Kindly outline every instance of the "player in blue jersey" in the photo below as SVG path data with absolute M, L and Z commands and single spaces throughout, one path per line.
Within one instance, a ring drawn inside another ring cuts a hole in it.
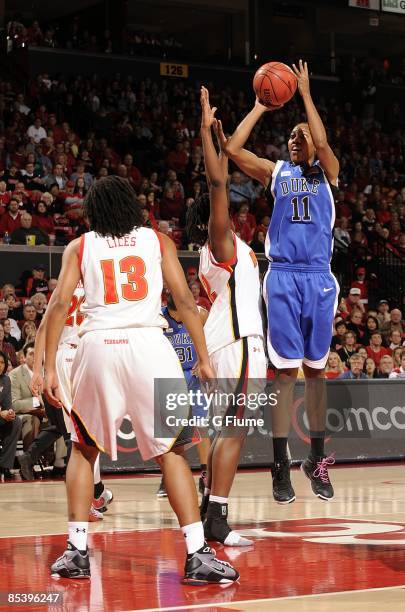
M 279 400 L 272 413 L 274 458 L 272 469 L 274 499 L 280 503 L 290 503 L 296 499 L 290 479 L 290 465 L 287 452 L 287 443 L 290 427 L 294 385 L 301 364 L 305 375 L 305 405 L 310 428 L 311 446 L 310 456 L 300 466 L 310 480 L 313 493 L 325 501 L 335 495 L 328 474 L 328 465 L 334 462 L 333 458 L 325 456 L 324 448 L 326 409 L 326 391 L 324 373 L 332 335 L 332 326 L 339 291 L 339 287 L 330 269 L 333 242 L 332 235 L 335 217 L 334 201 L 332 191 L 338 184 L 339 163 L 328 142 L 324 126 L 311 97 L 307 63 L 300 60 L 298 67 L 293 66 L 306 112 L 307 122 L 297 124 L 292 130 L 288 142 L 290 161 L 269 161 L 243 148 L 253 128 L 266 111 L 277 110 L 261 105 L 258 101 L 228 140 L 221 132 L 221 145 L 231 159 L 249 176 L 261 182 L 274 199 L 274 207 L 266 241 L 266 254 L 269 260 L 269 268 L 264 283 L 264 297 L 267 305 L 268 323 L 268 350 L 271 361 L 277 369 L 276 384 Z
M 168 327 L 164 329 L 164 333 L 171 343 L 177 354 L 182 367 L 189 391 L 197 391 L 201 388 L 199 379 L 195 372 L 197 361 L 197 356 L 193 342 L 185 325 L 181 320 L 172 296 L 169 292 L 166 307 L 162 308 L 162 313 L 168 323 Z M 200 463 L 201 473 L 199 479 L 199 490 L 202 495 L 206 484 L 206 475 L 208 455 L 210 448 L 210 441 L 209 437 L 203 437 L 197 447 Z M 208 417 L 207 411 L 205 410 L 203 405 L 197 405 L 193 407 L 193 416 Z M 204 326 L 208 316 L 208 312 L 204 308 L 198 307 L 201 321 Z M 162 479 L 157 492 L 157 497 L 168 497 Z

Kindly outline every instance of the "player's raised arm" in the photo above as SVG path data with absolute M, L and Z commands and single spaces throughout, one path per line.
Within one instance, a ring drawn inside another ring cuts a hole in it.
M 58 283 L 53 293 L 52 298 L 48 306 L 45 338 L 45 391 L 52 404 L 61 404 L 59 399 L 55 394 L 58 384 L 55 369 L 55 360 L 59 339 L 65 323 L 73 293 L 80 279 L 81 274 L 78 262 L 80 239 L 76 239 L 68 245 L 63 255 L 62 262 L 62 268 L 59 277 Z
M 171 239 L 164 235 L 159 233 L 160 238 L 163 244 L 162 269 L 164 279 L 173 297 L 181 321 L 186 325 L 195 347 L 198 359 L 201 378 L 205 380 L 215 378 L 214 373 L 211 368 L 202 323 L 198 309 L 191 292 L 187 284 L 182 267 L 178 259 L 176 248 Z
M 212 138 L 212 128 L 218 124 L 215 115 L 216 108 L 210 108 L 208 89 L 201 87 L 201 105 L 202 109 L 201 128 L 201 133 L 206 173 L 210 194 L 210 214 L 208 226 L 209 238 L 211 248 L 217 261 L 227 261 L 232 258 L 234 250 L 233 238 L 231 230 L 231 223 L 229 215 L 229 206 L 227 192 L 228 166 L 228 159 L 222 150 L 217 154 Z
M 245 143 L 246 143 L 254 127 L 264 113 L 276 109 L 264 106 L 257 99 L 255 105 L 242 121 L 236 129 L 233 135 L 229 139 L 225 139 L 220 126 L 219 134 L 226 153 L 239 167 L 246 174 L 262 183 L 265 187 L 269 184 L 275 164 L 270 160 L 260 157 L 244 148 Z
M 298 68 L 293 64 L 293 69 L 297 77 L 299 91 L 303 100 L 313 143 L 319 160 L 322 167 L 325 172 L 330 183 L 336 186 L 339 170 L 339 163 L 330 146 L 328 143 L 325 128 L 312 99 L 310 91 L 309 78 L 307 62 L 303 62 L 300 59 Z M 306 132 L 303 130 L 304 136 Z

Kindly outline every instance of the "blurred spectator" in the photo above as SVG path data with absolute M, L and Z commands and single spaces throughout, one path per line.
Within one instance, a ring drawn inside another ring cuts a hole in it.
M 41 321 L 46 309 L 47 303 L 47 299 L 45 294 L 43 293 L 35 293 L 31 298 L 30 300 L 36 311 L 36 319 L 37 321 Z
M 371 334 L 370 339 L 370 344 L 366 348 L 368 356 L 373 359 L 377 367 L 378 367 L 383 356 L 387 355 L 391 356 L 391 351 L 382 346 L 382 336 L 380 332 L 376 331 Z
M 348 367 L 350 357 L 355 354 L 357 354 L 356 345 L 356 334 L 352 331 L 347 331 L 344 337 L 343 347 L 337 351 L 338 355 L 345 366 Z
M 401 357 L 400 366 L 394 367 L 389 375 L 389 379 L 398 378 L 405 379 L 405 350 L 402 350 L 400 357 L 400 359 Z
M 68 180 L 62 165 L 58 163 L 53 167 L 53 173 L 45 177 L 45 188 L 50 189 L 55 183 L 59 187 L 60 191 L 64 189 Z
M 405 343 L 402 347 L 398 347 L 393 350 L 392 355 L 394 363 L 394 368 L 397 368 L 401 366 L 401 355 L 403 350 L 405 350 Z
M 264 253 L 265 251 L 265 237 L 266 239 L 264 232 L 259 230 L 259 231 L 256 230 L 253 237 L 252 241 L 250 242 L 250 246 L 255 253 Z
M 32 245 L 30 246 L 45 244 L 49 244 L 49 237 L 40 229 L 36 227 L 32 227 L 32 216 L 27 212 L 23 212 L 21 215 L 21 227 L 15 230 L 11 235 L 11 244 Z
M 46 272 L 45 266 L 41 264 L 35 264 L 32 269 L 32 276 L 30 276 L 26 282 L 25 291 L 27 296 L 30 297 L 36 293 L 42 293 L 47 294 L 49 290 L 45 272 Z
M 13 367 L 17 366 L 17 359 L 15 349 L 12 344 L 5 341 L 5 333 L 3 323 L 0 323 L 0 352 L 6 354 L 9 361 Z
M 24 322 L 21 329 L 21 338 L 18 344 L 18 349 L 20 350 L 24 348 L 26 344 L 30 344 L 34 343 L 36 336 L 37 331 L 37 327 L 35 321 L 30 320 Z
M 234 206 L 246 201 L 250 202 L 253 198 L 255 194 L 252 181 L 247 177 L 238 171 L 234 171 L 231 176 L 229 187 L 229 199 L 232 205 Z
M 377 318 L 373 316 L 368 316 L 366 320 L 365 332 L 361 340 L 363 345 L 367 346 L 369 345 L 371 336 L 374 332 L 379 330 L 379 322 Z
M 398 330 L 401 334 L 401 336 L 405 334 L 405 322 L 402 318 L 402 313 L 398 308 L 391 310 L 390 316 L 390 320 L 384 323 L 381 327 L 381 332 L 385 340 L 388 340 L 393 330 Z
M 354 308 L 362 311 L 363 313 L 365 310 L 361 298 L 362 291 L 359 287 L 355 286 L 350 289 L 348 299 L 347 297 L 346 302 L 347 312 L 350 314 Z
M 366 270 L 363 266 L 356 269 L 356 276 L 355 280 L 351 284 L 351 290 L 357 287 L 360 291 L 360 302 L 363 304 L 368 304 L 368 282 L 366 279 Z
M 26 302 L 23 308 L 23 319 L 20 324 L 22 329 L 24 323 L 28 321 L 33 322 L 37 327 L 37 313 L 35 307 L 31 304 Z
M 342 217 L 339 219 L 337 219 L 336 224 L 334 231 L 335 244 L 338 250 L 346 252 L 351 242 L 351 238 L 348 229 L 349 225 L 347 217 Z
M 348 322 L 346 322 L 347 329 L 353 331 L 356 335 L 357 340 L 360 344 L 364 335 L 364 327 L 362 324 L 362 312 L 358 309 L 353 309 Z
M 195 301 L 198 306 L 200 306 L 206 310 L 209 311 L 211 307 L 211 305 L 208 299 L 200 295 L 200 291 L 201 291 L 199 283 L 194 282 L 190 284 L 190 289 L 193 295 Z
M 12 408 L 22 421 L 22 431 L 23 447 L 25 451 L 39 432 L 41 422 L 45 415 L 42 399 L 33 397 L 29 386 L 32 376 L 32 371 L 34 360 L 34 348 L 32 344 L 27 344 L 23 350 L 25 358 L 25 363 L 19 366 L 10 372 L 12 403 Z
M 21 332 L 16 320 L 15 320 L 9 316 L 9 305 L 5 302 L 0 302 L 0 323 L 4 323 L 5 319 L 10 321 L 10 329 L 13 336 L 19 340 L 21 336 Z M 22 310 L 21 313 L 22 315 Z
M 371 357 L 367 357 L 365 361 L 364 368 L 367 378 L 372 379 L 376 378 L 377 373 L 376 366 L 374 361 Z
M 393 351 L 397 348 L 401 348 L 403 344 L 402 335 L 399 329 L 393 329 L 389 337 L 389 343 L 390 341 L 388 348 L 392 351 Z
M 47 137 L 47 134 L 41 123 L 41 118 L 36 118 L 33 124 L 30 125 L 27 131 L 27 136 L 33 143 L 38 144 Z
M 338 376 L 338 380 L 347 379 L 351 379 L 349 380 L 358 379 L 366 379 L 367 377 L 363 370 L 363 359 L 357 353 L 353 353 L 350 357 L 349 362 L 350 369 L 348 371 L 344 372 Z
M 0 440 L 1 444 L 0 453 L 0 478 L 6 480 L 12 478 L 10 470 L 14 465 L 15 458 L 18 439 L 20 438 L 22 425 L 21 420 L 18 419 L 12 407 L 11 388 L 11 383 L 7 374 L 8 364 L 8 357 L 4 352 L 0 351 Z
M 346 324 L 344 320 L 340 320 L 335 323 L 335 333 L 332 338 L 331 344 L 331 348 L 337 351 L 343 347 L 345 335 L 348 330 L 347 329 Z
M 21 227 L 21 218 L 19 201 L 16 198 L 12 197 L 9 202 L 7 212 L 1 216 L 0 221 L 0 232 L 3 236 L 6 232 L 10 235 L 16 230 Z
M 52 215 L 48 211 L 46 205 L 43 201 L 39 201 L 35 209 L 32 219 L 32 225 L 37 228 L 41 230 L 45 234 L 49 235 L 54 233 L 55 229 L 54 223 Z
M 389 306 L 388 301 L 383 299 L 379 301 L 377 307 L 378 313 L 377 317 L 379 320 L 381 325 L 389 321 L 390 321 L 390 319 Z
M 391 355 L 383 355 L 381 358 L 378 369 L 377 373 L 376 378 L 389 378 L 391 373 L 394 369 L 394 365 L 393 360 Z
M 11 345 L 14 349 L 16 351 L 17 351 L 19 347 L 19 343 L 16 337 L 12 335 L 11 331 L 11 322 L 8 318 L 0 322 L 0 325 L 2 325 L 4 332 L 4 342 Z
M 328 357 L 327 364 L 325 370 L 325 375 L 327 379 L 333 379 L 339 377 L 344 371 L 344 366 L 337 352 L 331 350 Z

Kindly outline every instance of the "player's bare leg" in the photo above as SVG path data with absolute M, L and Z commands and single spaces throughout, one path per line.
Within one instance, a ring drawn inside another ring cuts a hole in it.
M 310 429 L 311 449 L 310 455 L 301 465 L 301 469 L 310 480 L 313 493 L 322 500 L 330 500 L 334 495 L 334 491 L 328 475 L 328 466 L 334 464 L 334 456 L 326 457 L 324 447 L 326 415 L 326 382 L 324 370 L 314 369 L 304 364 L 303 369 L 305 377 L 305 405 Z
M 294 388 L 298 372 L 298 368 L 277 369 L 274 385 L 274 391 L 277 396 L 277 402 L 272 408 L 272 418 L 273 448 L 274 460 L 271 466 L 273 485 L 273 494 L 275 501 L 281 504 L 287 504 L 295 501 L 295 493 L 290 481 L 290 464 L 287 447 L 291 423 L 291 418 L 294 394 Z
M 188 584 L 198 584 L 210 582 L 223 583 L 236 581 L 240 575 L 231 565 L 216 559 L 214 551 L 205 543 L 203 526 L 200 518 L 198 504 L 198 497 L 191 471 L 186 461 L 182 455 L 182 449 L 176 449 L 156 458 L 162 470 L 166 489 L 170 504 L 177 517 L 186 541 L 187 553 L 185 568 L 185 575 L 183 581 Z
M 68 526 L 69 532 L 67 549 L 63 555 L 55 561 L 51 568 L 51 574 L 68 578 L 90 578 L 90 566 L 87 546 L 88 528 L 88 518 L 93 496 L 94 476 L 93 478 L 94 463 L 99 453 L 98 448 L 73 442 L 66 475 L 66 483 L 68 503 Z
M 199 490 L 202 495 L 204 494 L 204 491 L 207 485 L 207 473 L 208 459 L 211 446 L 211 442 L 209 437 L 202 437 L 201 442 L 198 444 L 197 449 L 199 457 L 201 473 L 199 479 Z
M 240 456 L 247 434 L 247 428 L 225 428 L 218 433 L 212 444 L 208 461 L 207 485 L 205 489 L 200 511 L 204 522 L 205 537 L 209 540 L 214 540 L 230 546 L 247 546 L 253 543 L 241 536 L 230 528 L 227 521 L 228 511 L 228 499 L 235 476 Z

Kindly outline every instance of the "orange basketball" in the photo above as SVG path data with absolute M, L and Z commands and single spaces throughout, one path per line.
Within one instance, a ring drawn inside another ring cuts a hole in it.
M 290 67 L 280 62 L 270 62 L 261 66 L 256 72 L 253 79 L 253 88 L 259 101 L 266 106 L 277 106 L 287 103 L 294 95 L 297 88 L 297 79 L 294 73 Z

